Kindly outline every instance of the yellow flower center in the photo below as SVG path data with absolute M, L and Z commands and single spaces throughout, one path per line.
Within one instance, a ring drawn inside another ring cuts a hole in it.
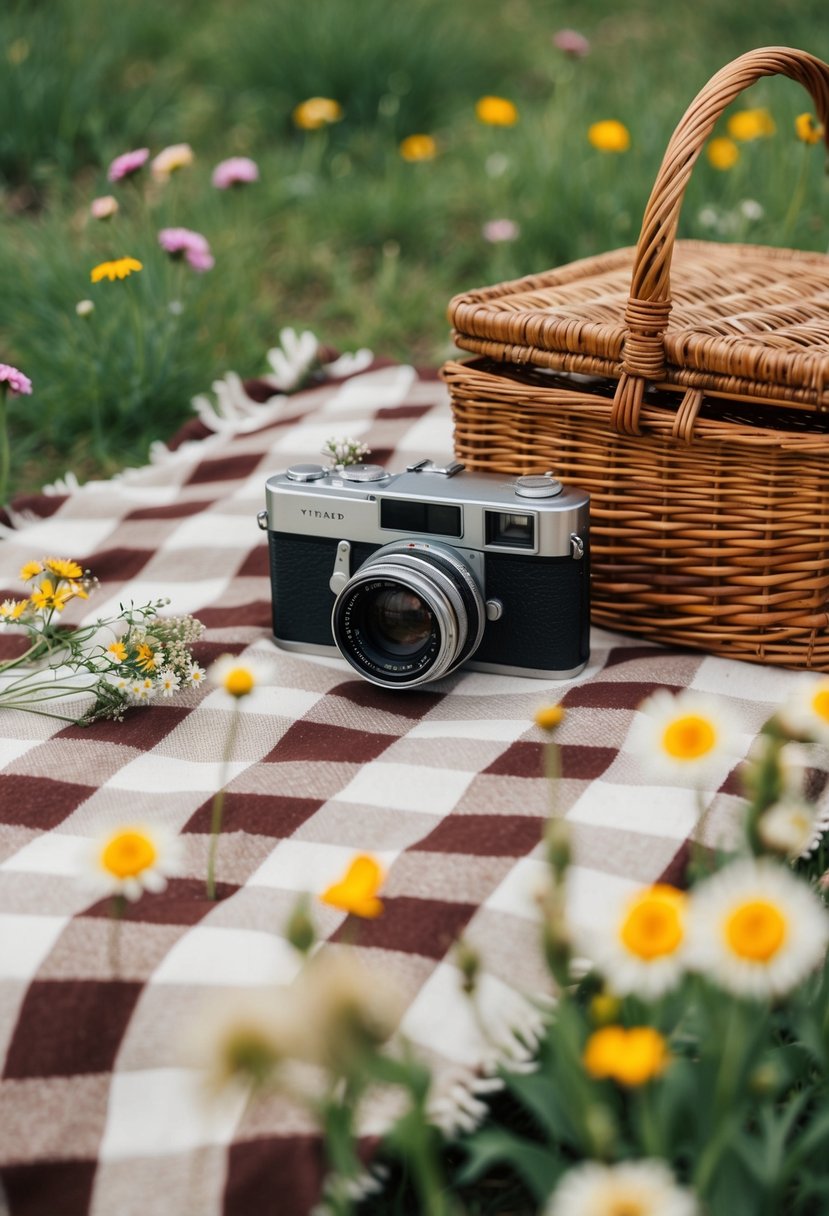
M 681 944 L 684 936 L 682 913 L 685 898 L 681 892 L 665 884 L 658 884 L 636 898 L 629 907 L 620 929 L 620 936 L 623 944 L 631 953 L 646 961 L 673 954 Z
M 817 716 L 827 722 L 829 722 L 829 686 L 822 686 L 817 692 L 812 700 L 812 706 L 813 710 Z
M 716 732 L 710 721 L 698 715 L 688 714 L 671 722 L 664 731 L 662 742 L 664 749 L 671 758 L 684 761 L 697 760 L 709 753 L 714 748 L 717 739 Z
M 609 1205 L 606 1209 L 606 1216 L 649 1216 L 650 1207 L 635 1197 L 628 1197 L 621 1196 L 610 1198 Z
M 732 951 L 740 958 L 755 963 L 768 962 L 779 950 L 787 936 L 787 921 L 777 906 L 765 900 L 755 900 L 741 905 L 727 917 L 725 925 L 726 940 Z
M 236 667 L 229 670 L 224 679 L 224 688 L 231 695 L 237 698 L 245 697 L 252 691 L 255 682 L 253 675 L 250 670 L 243 667 Z
M 106 845 L 101 856 L 101 861 L 104 868 L 115 877 L 121 879 L 137 876 L 152 865 L 158 856 L 155 845 L 148 837 L 137 831 L 125 831 L 113 837 Z

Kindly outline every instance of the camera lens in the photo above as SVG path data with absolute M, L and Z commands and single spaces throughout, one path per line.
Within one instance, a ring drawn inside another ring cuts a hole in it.
M 480 589 L 464 561 L 450 549 L 407 541 L 384 547 L 367 560 L 345 586 L 335 602 L 331 621 L 334 638 L 345 659 L 367 680 L 385 687 L 411 687 L 439 678 L 470 657 L 482 639 L 486 613 Z

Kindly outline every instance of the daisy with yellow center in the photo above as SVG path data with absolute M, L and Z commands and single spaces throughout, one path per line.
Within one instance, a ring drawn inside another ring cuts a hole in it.
M 687 895 L 668 884 L 656 884 L 607 906 L 600 925 L 583 936 L 582 950 L 604 977 L 610 990 L 620 996 L 635 994 L 645 999 L 657 997 L 675 986 L 681 977 L 685 964 Z
M 747 142 L 773 135 L 777 129 L 770 112 L 764 108 L 755 108 L 737 111 L 729 117 L 727 124 L 727 130 L 732 139 L 742 142 Z
M 739 148 L 733 140 L 727 137 L 719 137 L 709 141 L 706 147 L 706 155 L 709 162 L 716 170 L 727 171 L 734 167 L 740 156 Z
M 197 663 L 193 662 L 189 666 L 187 670 L 187 683 L 192 687 L 198 687 L 204 684 L 207 674 L 205 670 Z
M 572 1168 L 561 1178 L 542 1216 L 698 1216 L 699 1209 L 692 1193 L 678 1186 L 671 1171 L 663 1161 L 646 1159 L 638 1161 L 625 1161 L 611 1166 L 590 1160 Z
M 818 808 L 804 800 L 791 797 L 775 803 L 763 812 L 757 824 L 757 831 L 761 844 L 769 851 L 792 860 L 810 855 L 818 846 L 829 825 L 826 811 L 820 812 Z
M 805 737 L 823 743 L 829 742 L 829 676 L 808 676 L 796 677 L 797 682 L 778 715 L 783 727 L 793 735 Z
M 691 690 L 685 690 L 675 695 L 661 688 L 639 707 L 626 743 L 626 750 L 637 756 L 643 764 L 655 777 L 668 780 L 672 783 L 702 788 L 709 782 L 719 785 L 739 756 L 738 733 L 729 711 L 715 699 Z
M 414 134 L 403 139 L 399 146 L 399 153 L 404 160 L 411 163 L 425 161 L 434 159 L 437 154 L 437 144 L 434 138 L 427 134 Z
M 385 875 L 378 862 L 372 856 L 363 854 L 354 858 L 343 878 L 326 889 L 320 896 L 322 902 L 356 916 L 363 918 L 372 919 L 381 915 L 383 911 L 382 901 L 378 898 L 378 892 L 384 880 Z
M 134 272 L 143 270 L 143 264 L 137 259 L 129 256 L 125 256 L 117 259 L 100 263 L 92 269 L 90 277 L 92 282 L 96 283 L 106 279 L 111 281 L 124 279 Z
M 168 876 L 177 872 L 180 864 L 181 848 L 179 839 L 165 828 L 143 824 L 125 824 L 103 833 L 93 842 L 87 876 L 92 885 L 101 895 L 108 894 L 124 897 L 133 901 L 138 899 L 144 891 L 161 892 L 166 886 Z
M 768 859 L 748 859 L 735 862 L 695 888 L 689 922 L 689 960 L 694 969 L 704 973 L 714 984 L 741 997 L 764 999 L 785 995 L 823 962 L 829 937 L 829 912 L 804 881 L 797 878 L 789 869 Z
M 629 149 L 631 141 L 629 132 L 625 125 L 614 118 L 593 123 L 588 129 L 587 137 L 589 142 L 593 147 L 602 152 L 621 153 Z
M 585 1069 L 593 1077 L 599 1079 L 611 1079 L 628 1088 L 638 1087 L 658 1076 L 664 1071 L 670 1059 L 665 1038 L 653 1027 L 643 1026 L 628 1028 L 618 1025 L 608 1025 L 596 1031 L 588 1038 L 582 1057 Z
M 262 665 L 255 659 L 240 658 L 230 655 L 224 655 L 213 664 L 208 673 L 210 682 L 238 701 L 250 695 L 258 684 L 262 682 L 264 675 Z
M 70 580 L 79 579 L 83 576 L 83 571 L 80 565 L 76 561 L 60 558 L 48 557 L 43 559 L 43 567 L 51 573 L 60 578 Z M 38 563 L 32 563 L 33 566 Z
M 477 119 L 485 125 L 504 126 L 514 126 L 518 121 L 519 116 L 517 106 L 508 99 L 498 96 L 487 95 L 480 98 L 476 101 L 475 111 Z
M 302 130 L 315 130 L 340 121 L 343 117 L 343 109 L 339 102 L 333 99 L 324 97 L 312 97 L 299 104 L 294 108 L 292 116 L 294 124 Z
M 795 120 L 795 130 L 798 139 L 807 144 L 816 144 L 824 137 L 824 128 L 811 113 L 806 112 L 797 116 Z

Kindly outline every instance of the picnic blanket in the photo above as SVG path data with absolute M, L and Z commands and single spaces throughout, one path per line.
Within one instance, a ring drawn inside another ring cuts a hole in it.
M 562 777 L 555 797 L 573 827 L 572 915 L 586 925 L 609 895 L 680 874 L 699 809 L 691 790 L 650 787 L 625 743 L 637 705 L 656 687 L 699 689 L 725 698 L 744 725 L 745 749 L 798 675 L 664 648 L 594 629 L 590 664 L 578 678 L 563 683 L 465 671 L 411 692 L 390 692 L 365 683 L 339 658 L 287 654 L 273 645 L 266 536 L 256 527 L 267 476 L 295 461 L 316 461 L 327 438 L 346 435 L 371 445 L 372 459 L 396 471 L 417 458 L 450 456 L 453 438 L 447 394 L 436 373 L 377 362 L 287 396 L 231 377 L 198 403 L 200 415 L 169 447 L 155 446 L 152 463 L 106 482 L 68 483 L 43 496 L 19 502 L 0 546 L 0 599 L 23 591 L 16 574 L 25 561 L 51 553 L 75 559 L 98 575 L 101 590 L 73 618 L 90 621 L 121 603 L 170 596 L 170 612 L 195 614 L 207 627 L 195 653 L 205 667 L 223 652 L 267 659 L 271 676 L 242 707 L 242 723 L 230 761 L 214 903 L 204 893 L 211 801 L 220 783 L 231 708 L 220 689 L 199 689 L 85 728 L 11 711 L 0 712 L 0 1197 L 12 1216 L 266 1216 L 304 1216 L 316 1203 L 323 1164 L 318 1136 L 308 1114 L 281 1098 L 208 1110 L 181 1044 L 207 1004 L 221 992 L 292 980 L 299 964 L 284 929 L 299 892 L 319 893 L 342 875 L 355 853 L 371 852 L 387 870 L 382 917 L 361 924 L 358 951 L 394 981 L 406 999 L 401 1030 L 434 1069 L 436 1118 L 467 1109 L 477 1080 L 515 1047 L 509 1028 L 531 1028 L 533 1007 L 523 995 L 549 991 L 538 948 L 537 891 L 544 869 L 539 843 L 552 792 L 543 774 L 544 735 L 532 717 L 541 706 L 560 701 L 568 711 L 560 731 Z M 127 907 L 117 975 L 110 966 L 108 901 L 92 901 L 77 877 L 77 857 L 95 829 L 137 818 L 159 821 L 182 835 L 185 869 L 166 888 Z M 738 799 L 733 774 L 723 770 L 706 796 L 706 832 L 712 841 L 732 823 Z M 477 1019 L 463 993 L 451 943 L 461 933 L 485 958 Z M 338 940 L 345 916 L 319 902 L 313 913 L 322 939 Z M 388 1114 L 381 1097 L 365 1111 L 365 1135 L 381 1131 Z

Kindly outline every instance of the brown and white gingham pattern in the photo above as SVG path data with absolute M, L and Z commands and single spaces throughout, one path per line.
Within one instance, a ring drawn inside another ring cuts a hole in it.
M 483 1066 L 510 1025 L 528 1017 L 522 994 L 548 990 L 537 948 L 536 892 L 543 873 L 539 842 L 552 792 L 542 773 L 544 737 L 532 717 L 541 705 L 562 700 L 569 712 L 560 731 L 562 778 L 555 798 L 575 829 L 573 916 L 587 925 L 609 895 L 678 872 L 698 808 L 689 790 L 649 787 L 624 745 L 636 707 L 655 687 L 702 689 L 729 700 L 745 726 L 744 748 L 796 678 L 790 673 L 664 650 L 594 630 L 590 667 L 575 680 L 558 683 L 466 672 L 410 694 L 386 692 L 361 681 L 343 661 L 281 653 L 271 641 L 267 545 L 256 524 L 267 475 L 296 460 L 315 460 L 328 436 L 350 435 L 370 443 L 376 459 L 397 470 L 414 458 L 451 453 L 451 415 L 441 382 L 405 366 L 376 366 L 361 374 L 270 401 L 213 434 L 196 424 L 192 439 L 147 467 L 67 494 L 29 500 L 27 517 L 0 545 L 0 598 L 21 592 L 16 573 L 26 560 L 52 554 L 75 558 L 99 575 L 102 590 L 85 609 L 90 620 L 124 602 L 171 596 L 170 612 L 193 612 L 208 628 L 196 652 L 204 666 L 227 650 L 266 661 L 270 676 L 246 703 L 232 758 L 218 859 L 219 901 L 207 902 L 204 887 L 211 801 L 220 780 L 230 710 L 219 690 L 195 691 L 86 729 L 0 711 L 0 1162 L 6 1204 L 12 1216 L 249 1216 L 250 1212 L 302 1216 L 314 1205 L 323 1162 L 309 1117 L 277 1097 L 245 1111 L 239 1103 L 208 1107 L 184 1048 L 189 1029 L 217 991 L 290 981 L 298 965 L 283 928 L 299 892 L 318 893 L 340 876 L 356 851 L 373 852 L 388 870 L 382 918 L 360 924 L 359 951 L 397 983 L 407 1003 L 401 1029 L 435 1068 L 439 1097 L 451 1105 L 453 1088 Z M 163 823 L 183 834 L 186 867 L 162 895 L 146 895 L 129 909 L 121 928 L 120 969 L 112 973 L 108 903 L 91 901 L 77 878 L 82 850 L 96 829 L 139 817 Z M 462 994 L 450 946 L 462 932 L 486 961 L 477 1021 Z M 709 793 L 708 831 L 714 838 L 734 819 L 734 777 L 724 770 Z M 343 915 L 319 903 L 314 916 L 323 939 L 342 937 Z M 384 1109 L 367 1111 L 366 1132 L 383 1127 Z

